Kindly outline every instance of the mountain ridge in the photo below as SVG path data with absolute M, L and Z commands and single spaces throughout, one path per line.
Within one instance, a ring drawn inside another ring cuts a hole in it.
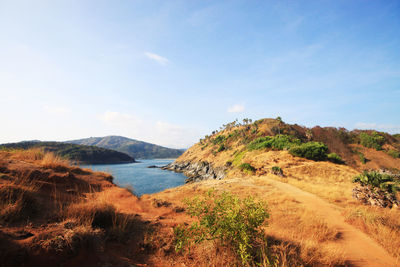
M 111 149 L 127 154 L 132 157 L 137 159 L 140 158 L 144 159 L 149 158 L 176 158 L 180 156 L 186 150 L 182 149 L 175 149 L 162 146 L 138 140 L 129 138 L 122 136 L 112 135 L 101 137 L 92 137 L 80 139 L 65 141 L 66 143 L 70 143 L 74 144 L 95 146 L 104 148 Z
M 49 141 L 21 141 L 23 142 L 14 143 L 0 144 L 0 149 L 34 149 L 36 148 L 41 149 L 45 152 L 51 152 L 57 155 L 70 160 L 79 162 L 81 164 L 109 164 L 132 163 L 136 162 L 134 158 L 124 153 L 110 149 L 93 146 L 82 145 L 69 143 Z

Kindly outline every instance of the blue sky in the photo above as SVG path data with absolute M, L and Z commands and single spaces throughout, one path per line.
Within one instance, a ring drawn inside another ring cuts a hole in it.
M 250 118 L 255 119 L 281 116 L 285 122 L 296 123 L 307 126 L 343 126 L 349 129 L 360 128 L 373 128 L 393 133 L 400 132 L 400 1 L 381 1 L 185 1 L 106 1 L 58 0 L 38 1 L 0 0 L 0 143 L 34 139 L 58 141 L 92 136 L 121 135 L 172 147 L 188 147 L 219 126 L 235 119 Z

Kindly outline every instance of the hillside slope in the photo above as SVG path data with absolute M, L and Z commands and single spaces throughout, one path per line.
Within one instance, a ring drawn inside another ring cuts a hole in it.
M 337 162 L 355 169 L 359 171 L 371 169 L 385 169 L 400 170 L 400 140 L 395 136 L 386 133 L 369 130 L 359 130 L 349 131 L 343 128 L 321 127 L 307 128 L 296 124 L 292 125 L 275 119 L 262 119 L 252 123 L 240 124 L 236 122 L 225 125 L 218 131 L 214 131 L 212 135 L 207 136 L 198 143 L 194 145 L 178 158 L 175 162 L 211 162 L 214 167 L 223 167 L 228 170 L 237 170 L 240 164 L 247 163 L 252 163 L 260 167 L 255 169 L 262 172 L 262 168 L 266 167 L 263 160 L 272 158 L 267 154 L 282 151 L 284 155 L 291 154 L 293 159 L 314 162 L 308 158 L 293 156 L 292 149 L 307 144 L 316 145 L 315 141 L 321 143 L 322 148 L 314 147 L 319 157 L 317 161 L 335 161 L 329 154 L 334 153 L 339 156 Z M 256 160 L 257 156 L 260 160 Z
M 101 147 L 111 149 L 125 153 L 135 158 L 175 158 L 179 157 L 185 150 L 179 149 L 174 149 L 168 148 L 145 142 L 127 138 L 120 136 L 107 136 L 105 137 L 92 137 L 83 139 L 67 141 L 69 143 Z
M 359 130 L 349 131 L 343 128 L 321 127 L 308 128 L 294 124 L 287 124 L 278 119 L 262 119 L 251 123 L 247 120 L 242 124 L 235 122 L 225 125 L 190 148 L 175 161 L 164 168 L 170 170 L 183 173 L 188 177 L 187 182 L 195 187 L 199 187 L 203 183 L 214 183 L 212 187 L 220 189 L 219 185 L 223 185 L 230 191 L 235 190 L 241 194 L 252 194 L 247 184 L 252 181 L 261 186 L 267 184 L 270 179 L 285 183 L 319 197 L 340 209 L 344 220 L 365 233 L 377 242 L 400 262 L 400 188 L 400 141 L 397 135 L 369 130 Z M 361 184 L 354 178 L 364 171 L 376 180 L 367 185 Z M 389 179 L 386 185 L 380 184 L 382 179 Z M 365 192 L 361 198 L 356 193 L 361 190 Z M 277 186 L 281 194 L 285 187 Z M 385 203 L 389 197 L 394 201 Z M 266 192 L 260 192 L 260 196 L 265 196 Z M 311 203 L 303 203 L 312 207 Z
M 118 151 L 92 146 L 72 144 L 57 142 L 50 142 L 30 141 L 25 142 L 13 143 L 0 145 L 0 149 L 23 149 L 38 148 L 42 149 L 46 152 L 52 152 L 62 157 L 70 160 L 79 162 L 81 164 L 109 164 L 130 163 L 135 162 L 134 158 L 124 153 Z

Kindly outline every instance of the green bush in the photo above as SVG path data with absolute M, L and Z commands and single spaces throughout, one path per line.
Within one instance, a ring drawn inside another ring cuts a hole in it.
M 273 174 L 275 175 L 282 176 L 283 176 L 283 170 L 278 166 L 273 166 L 271 169 Z
M 256 169 L 248 163 L 242 163 L 239 167 L 239 169 L 245 172 L 249 172 L 251 173 L 255 171 Z
M 226 148 L 224 144 L 221 144 L 218 149 L 217 152 L 220 152 L 225 150 Z
M 387 154 L 393 157 L 394 158 L 400 158 L 400 152 L 396 150 L 392 150 L 392 149 L 388 151 L 387 150 Z
M 334 163 L 338 163 L 339 164 L 343 163 L 343 161 L 341 157 L 335 153 L 331 153 L 327 155 L 327 159 L 330 161 Z
M 362 152 L 358 151 L 355 151 L 355 153 L 359 156 L 361 163 L 366 164 L 367 160 Z
M 397 180 L 392 176 L 388 174 L 383 174 L 375 171 L 367 172 L 369 171 L 364 171 L 363 173 L 354 177 L 353 182 L 357 182 L 361 184 L 362 185 L 367 185 L 378 188 L 393 193 L 400 191 L 400 182 Z
M 297 156 L 313 160 L 325 160 L 327 156 L 327 152 L 328 148 L 324 143 L 318 142 L 309 142 L 300 145 L 294 146 L 289 150 L 289 153 L 295 156 Z
M 249 143 L 248 148 L 250 150 L 255 150 L 269 148 L 280 150 L 292 148 L 290 147 L 301 144 L 300 140 L 292 136 L 286 135 L 277 135 L 275 136 L 271 136 L 261 137 L 256 139 Z
M 193 217 L 197 217 L 198 222 L 193 223 L 189 226 L 181 225 L 174 228 L 175 240 L 175 250 L 179 252 L 191 247 L 194 244 L 202 242 L 206 240 L 218 240 L 223 245 L 233 249 L 244 266 L 248 266 L 252 263 L 257 265 L 257 254 L 262 256 L 262 252 L 266 247 L 266 238 L 263 230 L 261 226 L 266 225 L 266 220 L 269 216 L 267 206 L 265 202 L 256 202 L 251 196 L 243 200 L 230 193 L 225 192 L 220 195 L 215 195 L 214 191 L 210 191 L 201 198 L 197 197 L 191 200 L 186 200 L 188 214 Z
M 383 145 L 385 141 L 385 138 L 377 133 L 378 132 L 373 132 L 372 135 L 362 132 L 359 136 L 360 138 L 360 142 L 364 147 L 373 148 L 377 150 L 381 150 Z
M 218 135 L 218 136 L 213 139 L 212 138 L 212 142 L 215 146 L 217 144 L 221 144 L 225 142 L 227 138 L 225 135 Z

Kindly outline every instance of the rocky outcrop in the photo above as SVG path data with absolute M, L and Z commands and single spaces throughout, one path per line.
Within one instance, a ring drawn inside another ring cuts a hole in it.
M 394 207 L 400 208 L 400 201 L 396 199 L 396 197 L 393 193 L 389 193 L 382 190 L 378 188 L 374 188 L 370 186 L 358 186 L 353 189 L 353 197 L 360 201 L 361 202 L 366 205 L 377 206 L 384 208 L 396 208 Z
M 187 176 L 186 183 L 200 181 L 210 179 L 215 179 L 220 180 L 224 178 L 226 169 L 222 167 L 214 167 L 209 163 L 204 161 L 202 162 L 173 162 L 161 168 L 163 169 L 182 173 Z

